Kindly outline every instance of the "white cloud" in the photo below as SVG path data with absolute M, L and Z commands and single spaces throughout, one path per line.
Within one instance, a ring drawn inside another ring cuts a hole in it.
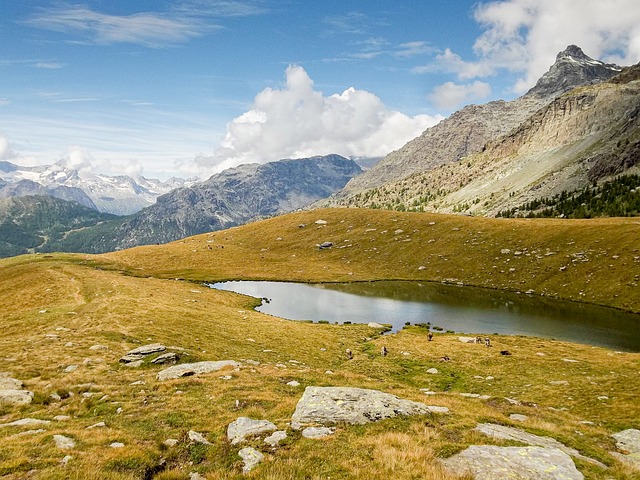
M 447 82 L 434 88 L 428 97 L 439 109 L 451 110 L 463 104 L 469 103 L 475 100 L 480 100 L 488 97 L 491 93 L 491 86 L 487 83 L 479 81 L 474 81 L 473 83 L 465 84 L 457 84 L 453 82 Z
M 209 174 L 244 163 L 256 162 L 263 163 L 284 158 L 297 158 L 334 153 L 346 156 L 382 156 L 400 147 L 442 118 L 425 115 L 409 116 L 386 108 L 378 97 L 369 92 L 350 88 L 341 93 L 328 96 L 314 89 L 313 82 L 301 66 L 289 66 L 286 71 L 286 86 L 281 89 L 266 88 L 256 96 L 251 110 L 234 119 L 227 127 L 227 133 L 212 157 L 200 156 L 195 161 Z
M 14 158 L 15 154 L 12 150 L 9 142 L 7 138 L 0 134 L 0 160 L 8 160 Z

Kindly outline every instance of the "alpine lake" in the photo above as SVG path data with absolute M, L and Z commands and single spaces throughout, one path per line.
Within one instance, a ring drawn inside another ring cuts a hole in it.
M 257 311 L 288 319 L 335 323 L 365 323 L 373 322 L 390 325 L 393 333 L 409 325 L 421 325 L 435 333 L 444 331 L 472 335 L 508 334 L 530 336 L 600 346 L 623 351 L 640 352 L 640 315 L 600 306 L 559 300 L 535 295 L 437 283 L 397 281 L 310 284 L 258 281 L 231 281 L 207 285 L 213 288 L 230 291 L 262 299 Z

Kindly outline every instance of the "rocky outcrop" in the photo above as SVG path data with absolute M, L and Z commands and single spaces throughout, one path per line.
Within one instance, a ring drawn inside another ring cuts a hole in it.
M 631 465 L 640 471 L 640 430 L 634 429 L 629 429 L 613 434 L 612 436 L 616 441 L 616 447 L 619 452 L 611 452 L 613 456 L 625 463 Z
M 477 480 L 511 479 L 528 480 L 581 480 L 585 477 L 576 468 L 574 463 L 569 455 L 562 451 L 554 448 L 529 447 L 471 446 L 465 450 L 443 461 L 447 469 L 458 475 L 470 474 Z
M 246 417 L 240 417 L 236 420 L 227 426 L 227 436 L 232 445 L 243 442 L 247 437 L 258 436 L 269 432 L 273 432 L 277 430 L 276 425 L 267 420 L 256 420 Z
M 332 425 L 337 423 L 358 424 L 363 424 L 401 415 L 421 415 L 430 413 L 429 407 L 422 403 L 402 399 L 396 396 L 375 390 L 347 387 L 317 387 L 311 386 L 306 388 L 302 397 L 299 401 L 291 420 L 292 428 L 299 429 L 305 426 L 324 425 Z
M 240 366 L 240 363 L 230 360 L 225 360 L 221 361 L 207 361 L 185 364 L 175 365 L 159 372 L 156 376 L 158 380 L 162 381 L 179 378 L 187 376 L 203 374 L 219 370 L 228 367 L 232 367 L 236 368 Z

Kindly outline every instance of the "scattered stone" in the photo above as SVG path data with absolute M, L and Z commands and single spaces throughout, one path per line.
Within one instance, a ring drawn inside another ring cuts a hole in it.
M 98 344 L 90 347 L 89 346 L 89 350 L 97 351 L 98 350 L 107 350 L 109 349 L 107 346 Z
M 225 360 L 221 361 L 206 361 L 189 364 L 184 364 L 176 365 L 160 371 L 157 375 L 157 379 L 161 381 L 172 379 L 176 379 L 181 377 L 201 374 L 216 371 L 226 367 L 240 367 L 240 363 L 230 360 Z
M 569 385 L 569 382 L 565 380 L 559 380 L 557 381 L 550 381 L 549 384 L 552 385 Z
M 553 448 L 529 447 L 471 446 L 465 450 L 445 460 L 444 464 L 450 470 L 459 475 L 463 475 L 470 472 L 476 480 L 487 480 L 512 478 L 522 480 L 583 480 L 585 476 L 577 470 L 573 461 L 566 452 Z
M 8 377 L 0 377 L 0 390 L 21 390 L 23 386 L 23 381 L 13 378 L 6 376 Z
M 0 424 L 0 428 L 5 427 L 26 426 L 30 426 L 28 427 L 34 426 L 47 425 L 51 423 L 50 421 L 31 418 L 26 418 L 18 420 L 12 422 Z
M 335 432 L 335 428 L 323 427 L 308 427 L 303 429 L 301 433 L 303 437 L 311 439 L 315 439 L 324 438 L 333 435 Z
M 421 388 L 420 390 L 423 394 L 428 395 L 436 395 L 436 392 L 430 390 L 426 388 Z
M 264 442 L 268 444 L 272 447 L 277 447 L 281 441 L 287 438 L 287 436 L 286 432 L 281 430 L 282 431 L 276 431 L 272 434 L 264 439 Z
M 461 393 L 458 395 L 468 398 L 477 398 L 482 400 L 486 400 L 492 398 L 488 395 L 483 395 L 475 393 Z
M 57 434 L 52 436 L 57 448 L 62 450 L 71 449 L 75 447 L 76 445 L 75 441 L 71 438 L 63 435 Z
M 474 337 L 461 336 L 457 338 L 459 339 L 459 341 L 463 343 L 476 343 L 476 338 Z
M 515 399 L 510 398 L 506 397 L 504 397 L 505 400 L 512 405 L 517 405 L 517 406 L 521 405 L 521 402 Z
M 516 421 L 520 421 L 522 422 L 528 420 L 529 417 L 525 415 L 521 414 L 510 414 L 509 417 L 511 420 Z
M 422 403 L 401 399 L 397 396 L 374 390 L 346 387 L 320 387 L 308 386 L 298 403 L 292 417 L 291 424 L 294 429 L 299 429 L 306 425 L 318 424 L 322 425 L 339 423 L 362 424 L 402 415 L 430 414 L 428 406 Z
M 143 355 L 147 355 L 159 352 L 166 350 L 166 348 L 163 344 L 155 343 L 154 344 L 150 344 L 138 347 L 128 352 L 127 351 L 127 355 L 136 355 L 138 354 Z
M 60 463 L 64 466 L 68 464 L 74 457 L 70 455 L 67 455 L 61 459 Z
M 211 443 L 200 433 L 193 430 L 188 431 L 188 438 L 193 442 L 207 445 L 211 445 Z
M 380 324 L 376 322 L 369 322 L 367 325 L 368 327 L 373 328 L 379 329 L 383 329 L 387 328 L 385 326 Z
M 426 269 L 426 266 L 422 265 L 418 267 L 418 270 L 421 271 Z
M 325 371 L 325 374 L 329 375 L 333 375 L 334 373 L 334 372 L 330 370 L 326 370 L 328 371 Z
M 297 387 L 301 385 L 300 384 L 298 381 L 294 380 L 290 381 L 285 384 L 293 387 Z
M 488 376 L 484 379 L 488 381 L 494 380 L 494 377 L 492 376 Z
M 53 401 L 58 402 L 62 400 L 61 396 L 58 393 L 54 392 L 49 395 L 49 398 Z
M 120 442 L 114 442 L 110 444 L 111 449 L 112 448 L 121 448 L 125 447 L 125 444 Z
M 536 355 L 538 356 L 542 356 L 540 357 L 546 356 L 546 354 L 542 352 L 537 352 Z
M 120 358 L 118 362 L 129 364 L 127 363 L 137 362 L 142 360 L 144 356 L 141 354 L 134 354 L 128 353 Z
M 264 455 L 253 447 L 245 447 L 238 452 L 244 463 L 243 469 L 243 473 L 248 473 L 264 459 Z
M 71 373 L 78 369 L 78 365 L 69 365 L 64 369 L 64 373 Z
M 143 385 L 147 384 L 144 381 L 140 380 L 136 381 L 133 382 L 129 384 L 132 386 Z
M 227 429 L 227 436 L 233 446 L 234 445 L 240 443 L 248 437 L 260 435 L 264 433 L 276 431 L 277 429 L 276 425 L 267 420 L 256 420 L 246 417 L 240 417 L 230 424 Z
M 429 368 L 426 372 L 426 373 L 433 374 L 438 374 L 439 372 L 440 371 L 436 368 Z
M 535 446 L 559 450 L 567 454 L 585 461 L 589 462 L 602 468 L 607 468 L 601 462 L 582 455 L 575 449 L 568 447 L 554 439 L 550 437 L 545 437 L 532 434 L 516 428 L 495 424 L 484 423 L 476 426 L 475 430 L 491 437 L 506 440 L 512 440 Z
M 164 441 L 163 444 L 168 447 L 172 447 L 178 444 L 180 442 L 176 439 L 170 438 Z
M 173 352 L 169 352 L 160 355 L 156 358 L 151 361 L 151 363 L 156 364 L 174 364 L 179 360 L 179 356 L 175 353 Z
M 429 406 L 427 407 L 431 413 L 444 414 L 446 414 L 450 412 L 449 408 L 442 406 Z
M 37 429 L 33 430 L 29 430 L 21 432 L 6 438 L 18 437 L 25 436 L 34 435 L 45 432 L 47 431 L 44 429 Z
M 329 241 L 326 241 L 316 245 L 320 250 L 324 249 L 328 249 L 332 247 L 333 245 L 333 243 Z
M 28 391 L 24 390 L 12 389 L 4 389 L 0 391 L 0 404 L 15 405 L 23 405 L 31 403 L 33 399 L 33 392 Z
M 85 428 L 88 429 L 102 428 L 106 427 L 106 425 L 104 421 L 102 421 L 87 427 Z
M 608 400 L 609 398 L 609 397 L 605 395 L 602 395 L 597 397 L 598 400 Z
M 233 376 L 231 375 L 226 375 L 218 377 L 223 380 L 229 380 L 233 379 Z
M 563 358 L 562 361 L 570 363 L 578 363 L 578 361 L 573 359 Z
M 317 219 L 314 223 L 318 225 L 326 225 L 328 222 L 324 220 L 320 219 L 318 221 Z
M 58 422 L 70 420 L 72 418 L 68 415 L 57 415 L 52 418 Z

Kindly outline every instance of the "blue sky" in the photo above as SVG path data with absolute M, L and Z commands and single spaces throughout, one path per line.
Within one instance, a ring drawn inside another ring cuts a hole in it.
M 88 171 L 165 178 L 172 176 L 205 176 L 238 163 L 332 153 L 355 156 L 379 156 L 390 152 L 465 104 L 513 98 L 525 92 L 553 62 L 556 54 L 570 44 L 578 44 L 592 57 L 625 65 L 640 62 L 640 8 L 635 0 L 587 0 L 421 1 L 153 0 L 61 2 L 0 0 L 0 27 L 3 39 L 0 45 L 0 158 L 20 164 L 49 164 L 57 161 Z

